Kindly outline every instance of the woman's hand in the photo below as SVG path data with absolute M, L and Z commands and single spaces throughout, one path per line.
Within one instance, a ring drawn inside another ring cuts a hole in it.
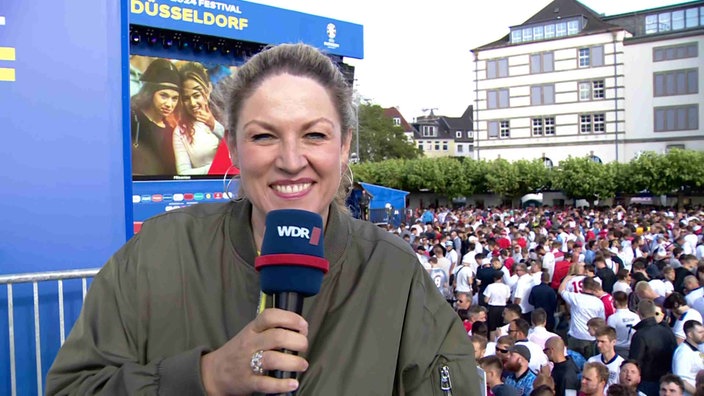
M 215 127 L 215 119 L 212 113 L 207 106 L 206 107 L 202 107 L 194 114 L 197 121 L 199 121 L 207 125 L 212 133 Z
M 262 364 L 263 371 L 276 370 L 295 372 L 304 372 L 308 367 L 307 361 L 301 357 L 277 351 L 282 349 L 298 352 L 305 352 L 308 347 L 308 324 L 300 315 L 279 309 L 266 309 L 229 341 L 218 349 L 201 357 L 201 376 L 207 395 L 246 395 L 254 392 L 269 393 L 284 393 L 293 391 L 298 388 L 298 381 L 291 379 L 277 379 L 260 374 L 255 374 L 250 366 L 251 357 L 258 351 L 263 351 Z

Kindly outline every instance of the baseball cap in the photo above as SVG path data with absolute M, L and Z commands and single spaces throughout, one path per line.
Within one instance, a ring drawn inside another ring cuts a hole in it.
M 454 246 L 453 242 L 448 240 L 449 241 L 445 241 L 445 246 L 448 247 L 454 247 Z
M 530 351 L 527 346 L 519 344 L 510 348 L 509 352 L 516 353 L 520 355 L 526 359 L 528 361 L 530 361 L 531 355 Z

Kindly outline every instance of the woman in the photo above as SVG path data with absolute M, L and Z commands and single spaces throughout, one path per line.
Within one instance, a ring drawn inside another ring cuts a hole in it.
M 133 175 L 175 175 L 176 171 L 172 138 L 176 122 L 175 115 L 179 102 L 181 79 L 176 68 L 170 61 L 163 59 L 155 59 L 147 68 L 140 78 L 143 84 L 138 93 L 131 98 L 132 170 Z
M 278 45 L 251 58 L 227 84 L 228 142 L 234 165 L 240 167 L 240 200 L 225 204 L 199 205 L 167 213 L 148 220 L 137 234 L 108 262 L 93 282 L 82 313 L 55 360 L 47 379 L 47 394 L 63 393 L 150 394 L 248 394 L 297 392 L 301 395 L 444 395 L 443 386 L 451 384 L 453 394 L 478 395 L 478 382 L 472 348 L 459 318 L 438 292 L 407 243 L 370 223 L 353 219 L 340 207 L 347 163 L 354 120 L 349 86 L 330 59 L 308 45 Z M 303 315 L 270 308 L 270 297 L 260 302 L 259 279 L 253 265 L 263 239 L 266 214 L 273 209 L 294 208 L 315 212 L 323 216 L 325 257 L 331 263 L 318 294 L 305 300 Z M 298 371 L 300 380 L 271 378 L 260 374 L 268 370 Z M 298 356 L 278 352 L 282 349 L 297 352 Z
M 211 111 L 209 103 L 212 90 L 208 74 L 204 67 L 198 63 L 188 62 L 179 68 L 182 84 L 182 101 L 184 109 L 181 119 L 173 134 L 173 142 L 177 173 L 181 175 L 207 175 L 221 140 L 224 136 L 224 127 L 216 120 Z

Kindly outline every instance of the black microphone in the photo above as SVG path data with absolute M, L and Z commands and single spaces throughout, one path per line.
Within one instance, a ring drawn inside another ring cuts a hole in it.
M 329 263 L 324 257 L 322 218 L 319 214 L 302 210 L 284 209 L 270 211 L 266 218 L 266 227 L 260 256 L 255 259 L 255 268 L 260 274 L 260 286 L 263 293 L 274 296 L 274 307 L 301 314 L 304 298 L 317 294 L 320 289 L 324 274 L 329 270 Z M 272 370 L 266 374 L 279 379 L 296 378 L 297 373 Z M 284 350 L 284 353 L 296 353 Z

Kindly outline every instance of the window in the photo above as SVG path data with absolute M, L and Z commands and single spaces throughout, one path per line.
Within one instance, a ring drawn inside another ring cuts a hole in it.
M 578 84 L 579 98 L 580 101 L 596 100 L 600 99 L 604 99 L 605 95 L 604 80 L 597 80 L 589 82 L 581 82 Z
M 604 99 L 605 95 L 604 82 L 604 80 L 596 80 L 592 82 L 592 87 L 593 99 Z
M 538 40 L 542 40 L 543 38 L 543 26 L 535 26 L 537 27 L 533 27 L 533 39 L 537 41 Z
M 506 87 L 506 89 L 502 89 L 492 90 L 487 91 L 487 109 L 504 108 L 509 108 L 509 91 Z
M 580 121 L 579 123 L 580 133 L 591 133 L 592 131 L 592 119 L 591 115 L 580 115 Z
M 520 43 L 522 40 L 522 31 L 520 30 L 513 30 L 511 33 L 511 42 L 514 43 Z
M 541 85 L 537 86 L 531 86 L 531 105 L 545 105 L 554 103 L 554 85 Z
M 462 131 L 460 130 L 458 131 L 456 131 L 456 139 L 461 139 L 463 134 L 462 135 Z
M 458 144 L 457 147 L 457 151 L 458 153 L 462 153 L 463 151 L 463 144 Z
M 502 138 L 509 138 L 510 136 L 509 120 L 504 120 L 499 122 L 499 136 Z
M 499 121 L 488 121 L 488 138 L 510 138 L 510 128 L 508 120 L 501 120 Z
M 546 117 L 544 118 L 535 118 L 531 119 L 532 131 L 533 136 L 555 135 L 555 117 Z
M 662 13 L 658 15 L 658 30 L 661 32 L 669 31 L 671 30 L 670 17 L 670 13 L 668 12 L 666 13 Z
M 658 107 L 654 108 L 654 128 L 655 132 L 677 131 L 684 130 L 694 130 L 698 129 L 698 107 L 697 103 L 692 105 Z
M 579 20 L 572 20 L 567 23 L 567 34 L 569 35 L 573 35 L 579 33 L 580 27 L 580 25 Z
M 488 124 L 488 137 L 491 138 L 497 138 L 499 134 L 499 126 L 497 121 L 489 121 Z
M 423 144 L 419 144 L 418 147 L 419 150 L 422 151 L 423 151 Z
M 578 65 L 580 68 L 585 67 L 595 67 L 604 65 L 604 51 L 603 46 L 596 46 L 588 48 L 582 48 L 578 49 Z
M 685 145 L 683 144 L 671 144 L 666 146 L 666 152 L 669 152 L 676 149 L 679 150 L 683 150 L 685 149 Z
M 491 60 L 487 61 L 487 78 L 491 79 L 499 77 L 508 77 L 508 58 L 503 58 L 501 59 Z
M 645 18 L 645 34 L 651 34 L 686 29 L 695 28 L 700 26 L 704 26 L 704 7 L 692 7 L 690 8 L 677 10 L 648 15 Z
M 550 39 L 555 37 L 555 25 L 553 24 L 549 24 L 544 27 L 544 35 L 545 39 Z
M 561 22 L 556 24 L 556 37 L 561 37 L 566 36 L 567 32 L 567 25 L 565 22 Z
M 598 132 L 604 133 L 605 131 L 605 114 L 601 113 L 603 114 L 594 114 L 592 118 L 593 120 L 593 131 L 596 133 L 600 133 Z
M 393 121 L 394 126 L 400 126 L 401 124 L 401 119 L 399 117 L 395 117 L 394 116 Z
M 671 46 L 657 47 L 653 48 L 653 62 L 665 61 L 672 60 L 697 57 L 698 55 L 698 47 L 697 42 L 692 42 L 679 45 Z
M 443 151 L 448 151 L 448 145 L 447 141 L 443 141 Z
M 523 40 L 524 42 L 533 41 L 532 32 L 532 28 L 528 27 L 530 28 L 525 28 L 522 30 Z
M 437 128 L 436 126 L 428 125 L 422 125 L 421 129 L 422 131 L 422 136 L 425 137 L 433 137 L 437 136 Z
M 548 53 L 536 54 L 532 54 L 530 57 L 530 72 L 531 74 L 547 72 L 552 72 L 554 69 L 554 57 L 552 52 L 546 52 Z
M 683 70 L 673 70 L 664 72 L 654 73 L 654 96 L 659 97 L 664 96 L 681 95 L 694 94 L 698 93 L 698 69 L 685 69 Z
M 697 27 L 698 25 L 698 13 L 696 8 L 693 8 L 685 10 L 685 28 L 690 28 Z
M 471 131 L 467 131 L 467 138 L 472 138 L 473 136 L 473 132 Z

